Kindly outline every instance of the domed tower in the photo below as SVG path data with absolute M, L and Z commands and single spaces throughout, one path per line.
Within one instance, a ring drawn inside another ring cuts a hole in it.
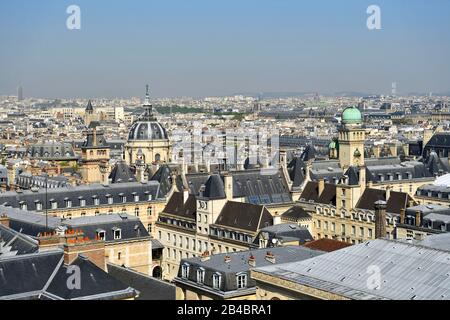
M 362 115 L 360 111 L 357 107 L 353 106 L 345 109 L 342 114 L 342 123 L 339 129 L 339 157 L 341 168 L 346 168 L 350 166 L 364 166 L 364 152 L 365 130 L 363 124 Z
M 159 123 L 153 114 L 153 108 L 150 102 L 149 89 L 147 84 L 146 97 L 143 105 L 146 110 L 132 125 L 129 132 L 127 142 L 125 146 L 125 160 L 128 165 L 134 165 L 138 159 L 139 160 L 146 164 L 159 163 L 164 163 L 169 162 L 169 151 L 170 147 L 167 133 L 164 127 Z

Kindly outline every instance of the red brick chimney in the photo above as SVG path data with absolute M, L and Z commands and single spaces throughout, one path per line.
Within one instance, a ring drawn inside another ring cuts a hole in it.
M 70 265 L 79 255 L 83 255 L 100 268 L 106 271 L 105 244 L 103 240 L 95 239 L 89 239 L 88 237 L 84 237 L 82 232 L 75 231 L 75 236 L 73 233 L 71 237 L 67 237 L 64 246 L 64 264 Z
M 39 249 L 42 250 L 46 250 L 58 248 L 63 242 L 63 238 L 54 232 L 50 232 L 52 233 L 43 233 L 38 236 Z

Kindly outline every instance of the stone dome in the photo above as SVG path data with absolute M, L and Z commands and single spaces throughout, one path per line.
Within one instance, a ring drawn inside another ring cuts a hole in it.
M 353 106 L 345 109 L 342 114 L 342 122 L 345 123 L 357 123 L 362 122 L 362 115 L 360 111 L 357 107 Z

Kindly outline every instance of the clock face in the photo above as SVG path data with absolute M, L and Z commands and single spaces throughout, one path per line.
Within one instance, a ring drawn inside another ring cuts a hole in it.
M 207 202 L 205 201 L 198 201 L 198 209 L 207 210 Z

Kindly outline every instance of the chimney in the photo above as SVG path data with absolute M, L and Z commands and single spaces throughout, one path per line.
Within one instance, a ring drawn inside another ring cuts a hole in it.
M 375 239 L 387 237 L 386 236 L 386 209 L 387 205 L 385 201 L 381 200 L 380 200 L 376 202 L 375 203 Z
M 233 178 L 231 174 L 227 173 L 225 173 L 224 176 L 225 192 L 227 199 L 227 200 L 232 201 L 233 199 Z
M 406 213 L 405 209 L 401 209 L 400 212 L 400 223 L 403 224 L 405 223 L 406 217 Z
M 93 146 L 96 147 L 97 145 L 97 135 L 95 127 L 94 127 L 92 132 L 93 134 Z
M 318 196 L 320 197 L 323 192 L 325 187 L 325 183 L 324 178 L 320 178 L 318 181 Z
M 206 251 L 202 253 L 201 257 L 201 261 L 204 262 L 210 260 L 210 252 L 208 251 Z
M 248 260 L 248 264 L 252 267 L 256 267 L 256 258 L 251 254 Z
M 421 225 L 421 219 L 422 215 L 421 211 L 416 211 L 415 218 L 415 223 L 416 227 L 420 227 Z
M 64 238 L 59 235 L 55 232 L 52 232 L 48 233 L 44 232 L 39 235 L 37 239 L 38 241 L 39 247 L 39 251 L 50 250 L 57 248 L 64 242 Z
M 77 236 L 74 238 L 67 238 L 67 243 L 64 244 L 64 263 L 68 265 L 74 262 L 76 258 L 80 255 L 82 255 L 88 259 L 97 266 L 106 272 L 105 247 L 104 241 L 96 239 L 92 240 L 87 237 L 81 237 Z
M 266 254 L 265 259 L 269 262 L 273 264 L 275 264 L 276 263 L 276 259 L 274 254 L 272 252 L 268 251 Z
M 2 225 L 8 228 L 9 228 L 9 218 L 6 214 L 2 214 L 0 217 L 0 225 Z

